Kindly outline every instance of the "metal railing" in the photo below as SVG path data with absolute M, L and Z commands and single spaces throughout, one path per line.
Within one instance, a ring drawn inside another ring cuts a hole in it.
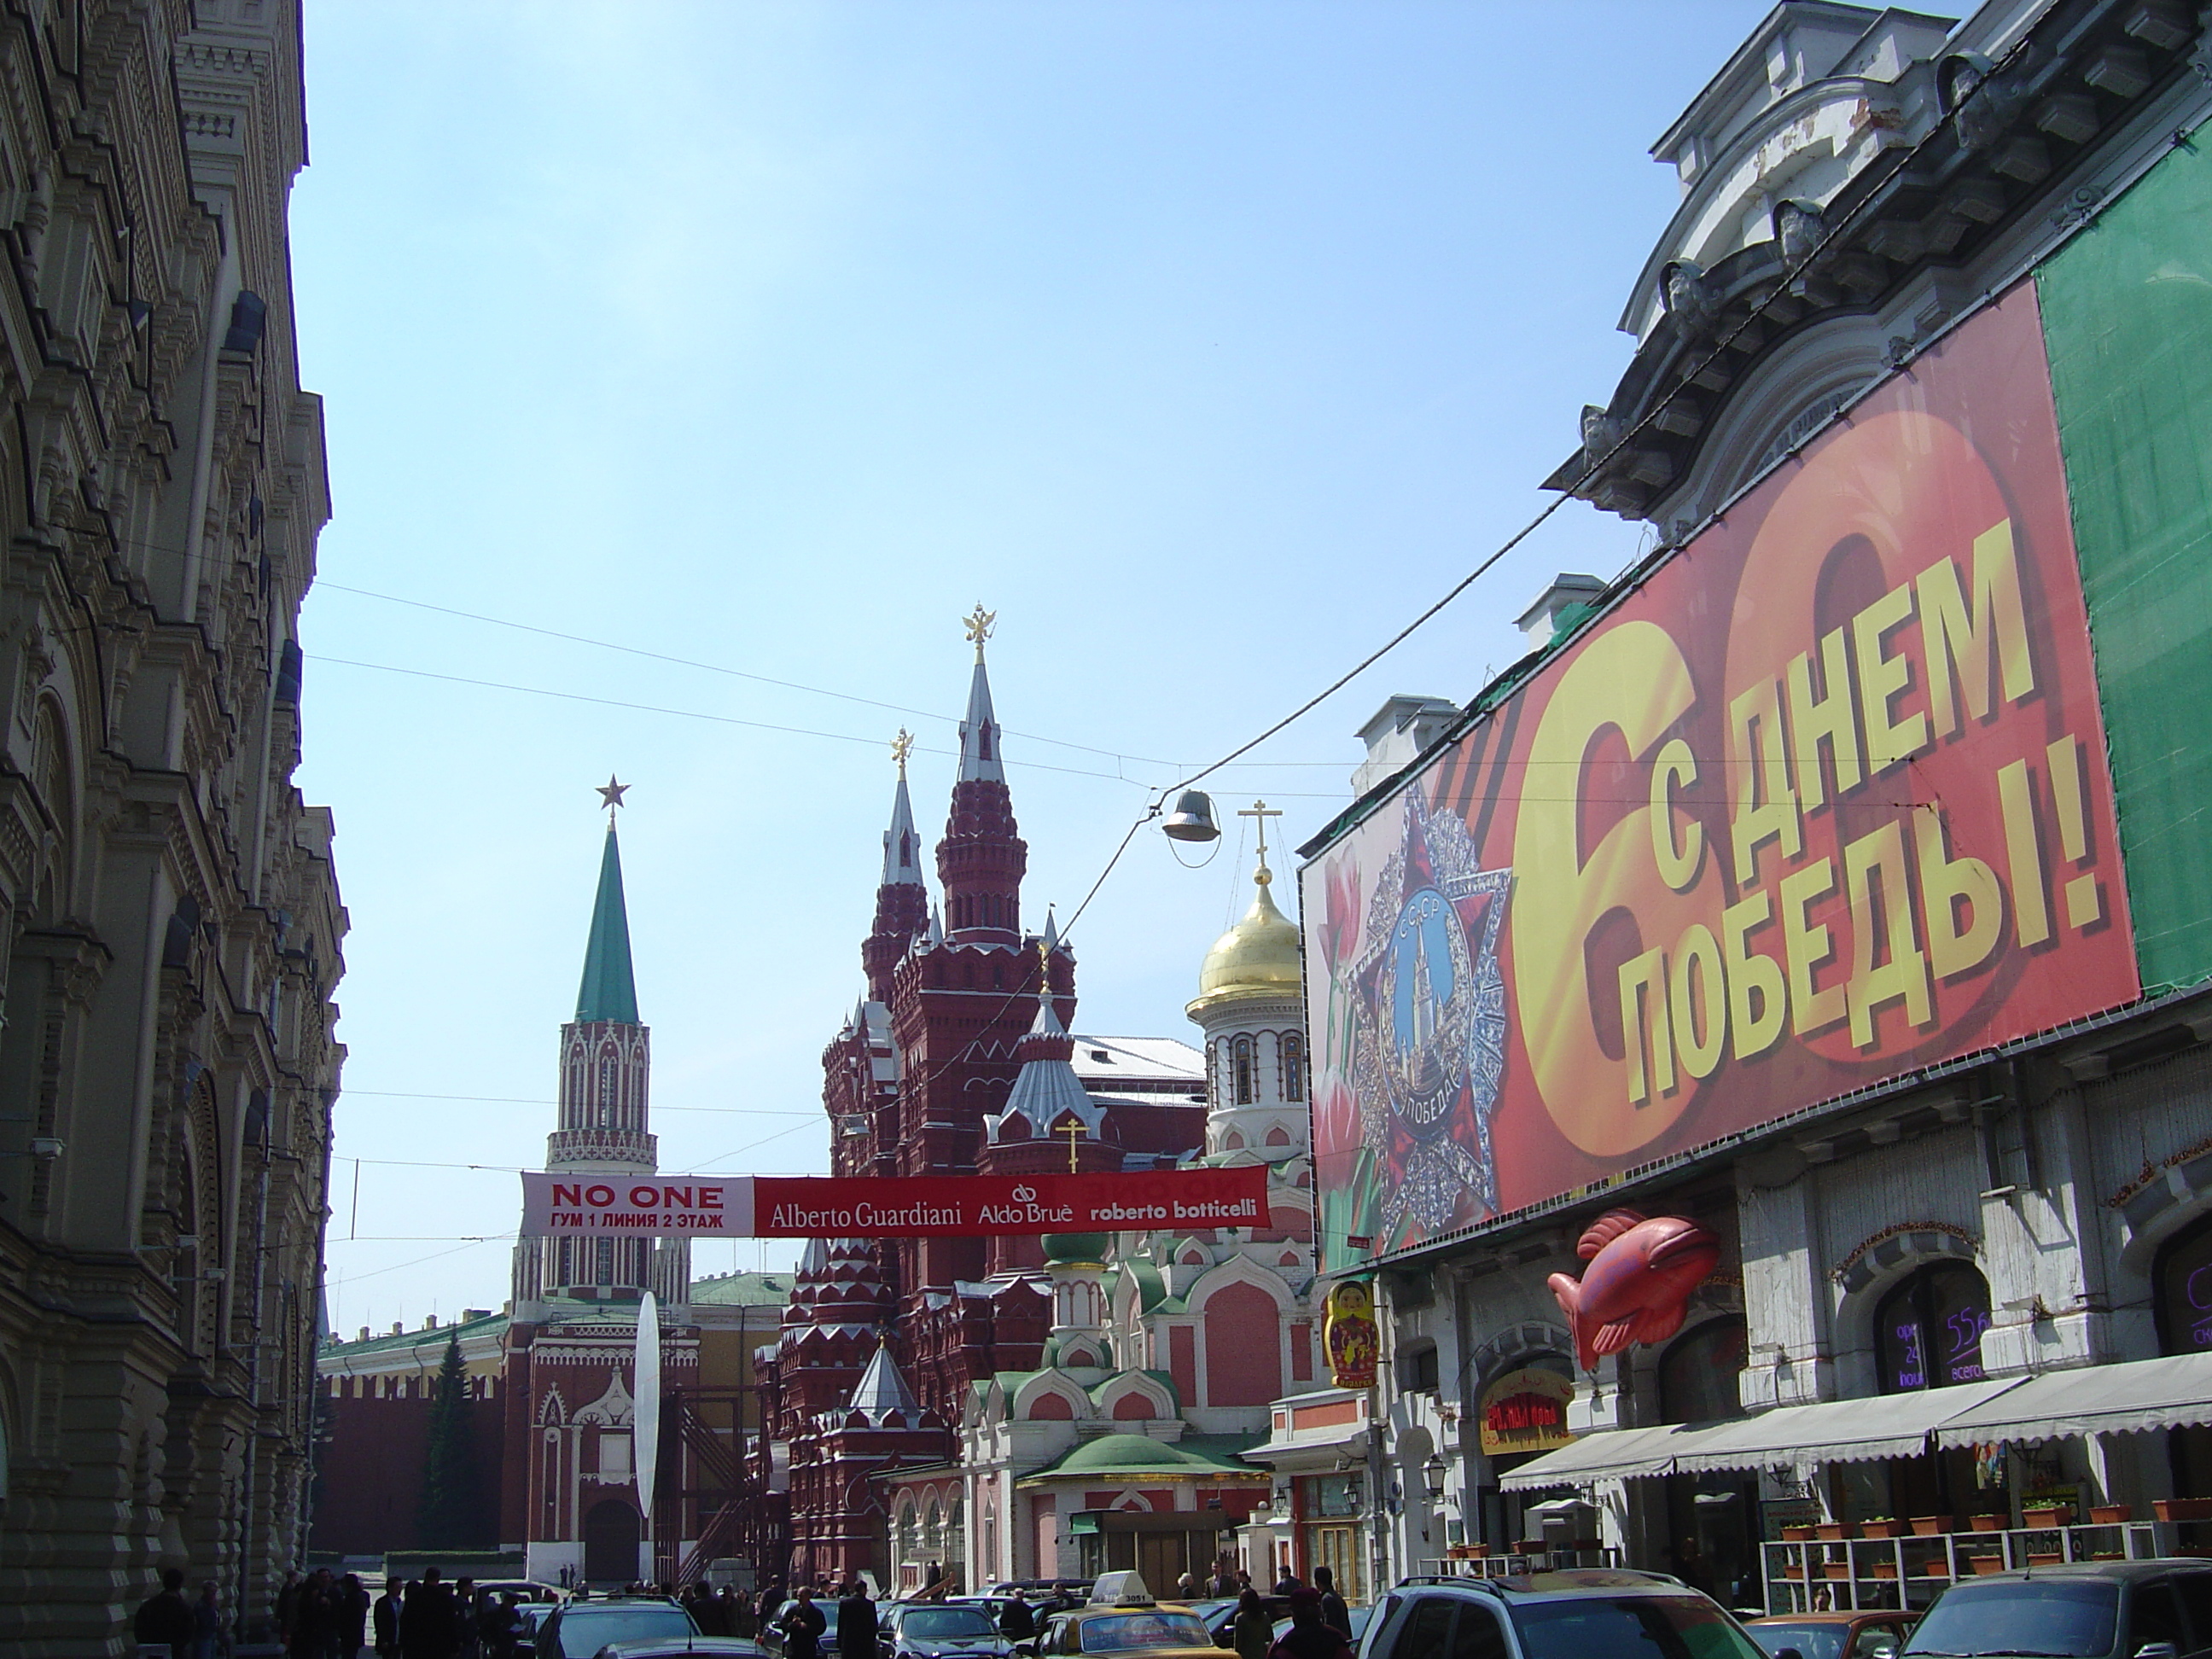
M 2174 1552 L 2173 1522 L 2132 1522 L 2018 1528 L 1889 1537 L 1780 1541 L 1761 1545 L 1768 1613 L 1925 1607 L 1939 1591 L 1961 1577 L 2024 1567 L 2099 1559 L 2136 1559 Z

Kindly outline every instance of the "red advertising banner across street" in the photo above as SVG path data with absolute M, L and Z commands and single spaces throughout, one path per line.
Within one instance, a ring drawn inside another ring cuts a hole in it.
M 2034 289 L 2024 283 L 1869 395 L 1501 700 L 1425 773 L 1302 872 L 1316 1066 L 1316 1147 L 1324 1255 L 1337 1267 L 1577 1188 L 1880 1080 L 2131 1001 L 2139 993 L 2100 706 Z
M 1267 1224 L 1266 1167 L 1257 1165 L 1139 1173 L 875 1178 L 720 1176 L 524 1172 L 524 1234 L 626 1233 L 676 1237 L 968 1237 Z

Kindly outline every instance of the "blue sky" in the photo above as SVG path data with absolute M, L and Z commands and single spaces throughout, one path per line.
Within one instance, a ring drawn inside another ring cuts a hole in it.
M 339 875 L 349 914 L 330 1267 L 332 1321 L 343 1332 L 502 1302 L 514 1231 L 520 1165 L 542 1163 L 560 1023 L 573 1012 L 603 826 L 591 787 L 615 772 L 635 785 L 622 836 L 664 1168 L 783 1173 L 825 1166 L 818 1055 L 854 1000 L 901 723 L 918 732 L 912 787 L 926 839 L 941 830 L 969 660 L 957 619 L 979 600 L 1000 614 L 991 667 L 1017 812 L 1031 849 L 1024 916 L 1069 912 L 1155 790 L 1271 724 L 1397 630 L 1547 501 L 1535 484 L 1574 447 L 1580 405 L 1607 397 L 1631 347 L 1613 325 L 1677 193 L 1646 149 L 1765 12 L 1745 0 L 1535 6 L 1415 3 L 432 4 L 323 0 L 306 17 L 312 163 L 295 192 L 293 250 L 303 382 L 325 396 L 334 510 L 307 611 L 304 792 L 337 812 Z M 1345 803 L 1358 726 L 1393 691 L 1468 696 L 1520 650 L 1511 621 L 1558 569 L 1617 573 L 1637 552 L 1637 530 L 1576 503 L 1377 667 L 1219 781 L 1223 809 L 1265 795 L 1297 842 Z M 1213 863 L 1187 871 L 1157 834 L 1140 836 L 1076 932 L 1081 1030 L 1183 1036 L 1199 958 L 1249 896 L 1249 849 L 1233 830 Z M 702 1246 L 698 1273 L 790 1261 L 783 1244 Z M 689 667 L 420 609 L 425 603 L 689 660 Z

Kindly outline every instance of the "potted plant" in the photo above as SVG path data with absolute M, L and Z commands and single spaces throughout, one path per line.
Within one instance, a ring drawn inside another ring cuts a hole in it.
M 1978 1513 L 1970 1517 L 1972 1529 L 1976 1532 L 1991 1533 L 2003 1531 L 2007 1517 L 1999 1514 Z
M 1872 1577 L 1880 1580 L 1896 1580 L 1899 1577 L 1899 1565 L 1894 1560 L 1887 1561 L 1878 1561 L 1872 1564 Z
M 2000 1555 L 1984 1555 L 1970 1558 L 1974 1572 L 1978 1575 L 1991 1575 L 2005 1571 L 2004 1558 Z
M 1863 1538 L 1869 1540 L 1884 1540 L 1902 1536 L 1902 1524 L 1894 1518 L 1884 1516 L 1869 1517 L 1860 1522 L 1860 1534 Z
M 2154 1500 L 2154 1511 L 2160 1521 L 2171 1522 L 2202 1521 L 2212 1518 L 2212 1498 L 2166 1498 Z
M 2103 1526 L 2122 1525 L 2127 1523 L 2131 1516 L 2131 1506 L 2124 1504 L 2106 1504 L 2092 1507 L 2089 1512 L 2093 1524 Z
M 1815 1536 L 1815 1529 L 1810 1523 L 1799 1525 L 1784 1525 L 1780 1529 L 1782 1540 L 1786 1542 L 1799 1543 L 1812 1541 Z
M 1807 1570 L 1802 1565 L 1790 1565 L 1784 1567 L 1784 1575 L 1787 1579 L 1802 1581 L 1805 1579 Z
M 1841 1521 L 1829 1521 L 1815 1523 L 1816 1536 L 1822 1541 L 1840 1541 L 1850 1538 L 1853 1534 L 1850 1523 Z
M 1948 1534 L 1952 1528 L 1952 1517 L 1948 1515 L 1931 1515 L 1910 1517 L 1910 1525 L 1915 1536 L 1929 1537 Z
M 2073 1511 L 2070 1505 L 2060 1503 L 2036 1502 L 2023 1506 L 2023 1520 L 2027 1526 L 2041 1528 L 2063 1527 L 2070 1520 Z
M 1851 1566 L 1847 1561 L 1831 1561 L 1824 1564 L 1824 1577 L 1832 1581 L 1848 1581 L 1851 1576 Z
M 1931 1559 L 1922 1566 L 1919 1571 L 1920 1576 L 1935 1579 L 1948 1579 L 1951 1576 L 1949 1563 L 1942 1557 L 1939 1556 Z

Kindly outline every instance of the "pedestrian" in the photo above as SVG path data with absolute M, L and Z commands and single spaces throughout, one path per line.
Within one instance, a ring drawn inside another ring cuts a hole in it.
M 298 1603 L 306 1581 L 304 1576 L 296 1571 L 287 1571 L 275 1601 L 274 1607 L 278 1640 L 289 1651 L 295 1625 Z
M 372 1610 L 373 1636 L 377 1659 L 399 1659 L 400 1649 L 399 1630 L 402 1610 L 402 1579 L 389 1576 L 385 1582 L 385 1593 L 374 1601 Z
M 1313 1572 L 1314 1587 L 1321 1595 L 1322 1616 L 1325 1624 L 1344 1635 L 1348 1642 L 1351 1637 L 1351 1625 L 1348 1606 L 1335 1588 L 1332 1569 L 1325 1565 L 1315 1566 Z
M 1273 1645 L 1273 1622 L 1257 1590 L 1247 1586 L 1237 1596 L 1237 1608 L 1232 1625 L 1232 1643 L 1239 1659 L 1267 1659 L 1269 1650 Z
M 475 1659 L 478 1650 L 478 1600 L 473 1577 L 463 1576 L 455 1580 L 453 1589 L 456 1614 L 456 1637 L 459 1653 L 465 1659 Z
M 1244 1589 L 1255 1588 L 1250 1574 L 1248 1570 L 1239 1569 L 1235 1572 L 1235 1583 L 1237 1591 L 1240 1594 Z
M 1217 1598 L 1225 1599 L 1236 1596 L 1239 1589 L 1228 1558 L 1224 1557 L 1217 1561 L 1211 1585 L 1212 1595 Z
M 819 1659 L 821 1637 L 826 1632 L 827 1621 L 822 1612 L 814 1606 L 814 1593 L 811 1584 L 801 1584 L 795 1600 L 784 1607 L 777 1622 L 785 1637 L 784 1659 Z
M 319 1568 L 297 1587 L 292 1606 L 291 1632 L 287 1650 L 294 1659 L 329 1659 L 335 1649 L 337 1638 L 336 1586 L 327 1568 Z
M 836 1639 L 841 1659 L 877 1659 L 878 1623 L 876 1605 L 869 1596 L 865 1584 L 856 1577 L 848 1580 L 840 1601 Z
M 1291 1595 L 1291 1627 L 1270 1648 L 1267 1659 L 1352 1659 L 1352 1650 L 1346 1636 L 1323 1622 L 1321 1611 L 1322 1598 L 1318 1591 L 1301 1587 Z
M 195 1626 L 192 1610 L 181 1591 L 185 1577 L 179 1568 L 163 1569 L 161 1577 L 161 1589 L 140 1605 L 133 1619 L 134 1638 L 141 1647 L 152 1646 L 167 1649 L 174 1659 L 191 1659 Z
M 725 1585 L 720 1592 L 721 1615 L 726 1634 L 734 1638 L 750 1639 L 757 1632 L 750 1596 L 730 1585 Z
M 1272 1594 L 1281 1596 L 1291 1595 L 1304 1588 L 1286 1561 L 1281 1567 L 1277 1583 L 1273 1586 Z
M 203 1581 L 199 1599 L 192 1607 L 193 1629 L 192 1659 L 218 1659 L 219 1653 L 227 1646 L 217 1583 L 213 1580 Z
M 480 1620 L 480 1650 L 490 1659 L 514 1659 L 523 1622 L 519 1609 L 516 1592 L 506 1589 L 495 1597 L 488 1595 L 486 1608 Z
M 759 1624 L 765 1629 L 778 1614 L 785 1600 L 781 1580 L 772 1577 L 761 1595 L 757 1613 Z
M 1026 1599 L 1018 1594 L 1010 1598 L 1000 1619 L 1000 1633 L 1011 1643 L 1033 1640 L 1037 1632 L 1035 1614 Z
M 357 1574 L 347 1573 L 337 1583 L 336 1600 L 337 1650 L 342 1659 L 357 1659 L 367 1642 L 368 1621 L 373 1601 Z
M 451 1589 L 441 1581 L 440 1571 L 435 1565 L 427 1567 L 421 1580 L 409 1588 L 400 1622 L 400 1639 L 403 1659 L 457 1659 L 459 1639 L 458 1615 Z

